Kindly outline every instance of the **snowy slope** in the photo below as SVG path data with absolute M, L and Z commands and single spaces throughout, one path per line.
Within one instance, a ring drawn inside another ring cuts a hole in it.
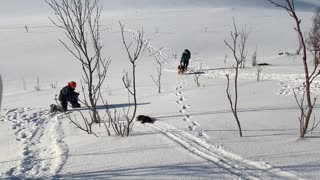
M 2 57 L 0 61 L 0 72 L 4 82 L 4 95 L 0 115 L 0 178 L 16 179 L 34 178 L 47 179 L 317 179 L 320 175 L 319 137 L 320 133 L 318 128 L 304 140 L 298 138 L 298 122 L 299 110 L 293 96 L 293 89 L 300 94 L 302 93 L 303 73 L 301 56 L 278 56 L 279 52 L 295 52 L 297 45 L 296 34 L 292 28 L 294 24 L 286 12 L 278 9 L 263 1 L 239 1 L 233 0 L 223 1 L 159 1 L 151 3 L 145 0 L 137 1 L 100 1 L 105 5 L 101 21 L 102 28 L 103 54 L 112 60 L 104 88 L 103 95 L 115 109 L 128 108 L 127 93 L 121 81 L 123 70 L 130 68 L 121 40 L 118 21 L 125 23 L 128 40 L 133 40 L 136 31 L 143 27 L 150 42 L 137 65 L 138 114 L 148 115 L 156 119 L 154 125 L 135 123 L 132 136 L 125 138 L 107 136 L 104 128 L 95 127 L 98 138 L 86 134 L 73 126 L 64 115 L 48 113 L 49 104 L 54 103 L 54 97 L 70 79 L 79 82 L 82 74 L 79 63 L 59 44 L 58 39 L 65 40 L 63 32 L 51 24 L 47 17 L 51 13 L 42 1 L 35 0 L 25 4 L 18 0 L 1 0 L 0 16 L 5 17 L 0 23 L 0 46 Z M 263 68 L 260 82 L 256 82 L 256 69 L 249 67 L 241 70 L 239 78 L 239 117 L 242 124 L 244 137 L 240 138 L 225 92 L 226 88 L 226 73 L 234 74 L 231 70 L 234 63 L 230 52 L 223 41 L 230 40 L 233 16 L 240 27 L 246 26 L 250 33 L 248 41 L 248 58 L 253 53 L 254 49 L 258 48 L 258 62 L 264 62 L 272 65 Z M 165 62 L 163 76 L 163 93 L 157 95 L 157 89 L 149 75 L 156 75 L 155 53 Z M 303 10 L 298 12 L 305 32 L 311 27 L 312 9 L 305 10 L 306 6 L 316 5 L 319 1 L 301 0 L 299 6 Z M 187 48 L 193 53 L 190 65 L 191 72 L 179 77 L 176 70 L 182 51 Z M 312 88 L 314 94 L 319 95 L 320 80 L 316 79 Z M 193 71 L 201 73 L 200 80 L 201 87 L 196 87 Z M 40 80 L 41 91 L 34 91 L 37 76 Z M 55 82 L 59 85 L 57 89 L 51 88 L 50 84 Z M 317 102 L 315 114 L 319 118 L 319 106 Z M 25 29 L 26 24 L 30 28 L 28 33 Z M 245 7 L 252 2 L 254 6 Z

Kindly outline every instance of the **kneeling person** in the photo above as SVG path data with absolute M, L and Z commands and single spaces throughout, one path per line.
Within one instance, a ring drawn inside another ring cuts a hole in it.
M 78 103 L 78 99 L 79 93 L 75 92 L 76 84 L 76 82 L 72 81 L 68 83 L 68 85 L 61 89 L 59 96 L 60 106 L 61 104 L 61 110 L 63 111 L 67 111 L 68 102 L 70 103 L 73 108 L 78 108 L 82 106 Z

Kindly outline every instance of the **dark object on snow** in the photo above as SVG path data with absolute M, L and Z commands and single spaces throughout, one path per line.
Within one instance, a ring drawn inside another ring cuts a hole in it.
M 288 52 L 281 52 L 277 54 L 280 55 L 288 55 L 286 56 L 292 55 Z
M 154 123 L 154 119 L 153 121 L 149 116 L 142 115 L 140 115 L 136 117 L 136 120 L 139 121 L 144 124 L 145 123 Z
M 181 67 L 182 65 L 185 72 L 186 71 L 188 67 L 189 61 L 191 57 L 191 52 L 187 49 L 186 48 L 182 55 L 180 63 Z
M 50 113 L 57 112 L 62 112 L 61 108 L 57 105 L 53 104 L 51 104 L 50 107 L 49 111 Z
M 76 87 L 76 83 L 74 81 L 70 81 L 72 82 L 69 82 L 67 86 L 66 86 L 62 89 L 61 89 L 58 100 L 60 101 L 61 109 L 63 111 L 67 111 L 67 107 L 68 103 L 69 102 L 73 108 L 78 108 L 82 106 L 78 103 L 78 99 L 79 93 L 78 93 L 74 91 Z
M 256 65 L 261 66 L 268 66 L 272 64 L 267 63 L 259 63 Z

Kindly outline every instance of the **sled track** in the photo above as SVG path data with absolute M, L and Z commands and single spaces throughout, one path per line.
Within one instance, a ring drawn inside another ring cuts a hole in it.
M 156 123 L 147 125 L 159 131 L 169 138 L 181 145 L 185 149 L 193 154 L 201 157 L 216 164 L 217 165 L 242 179 L 254 180 L 263 179 L 302 179 L 295 174 L 288 172 L 284 171 L 278 168 L 275 168 L 263 162 L 258 162 L 245 159 L 239 156 L 226 151 L 219 147 L 216 147 L 212 145 L 207 143 L 203 140 L 196 137 L 184 131 L 167 124 L 159 122 L 154 122 Z
M 0 120 L 12 125 L 12 128 L 15 132 L 16 140 L 20 148 L 19 155 L 20 159 L 14 167 L 12 167 L 5 172 L 5 176 L 9 178 L 28 179 L 41 178 L 49 179 L 58 173 L 61 169 L 66 160 L 68 151 L 66 144 L 62 141 L 63 135 L 61 124 L 60 115 L 49 114 L 47 110 L 28 108 L 17 108 L 8 110 L 5 114 L 0 116 Z

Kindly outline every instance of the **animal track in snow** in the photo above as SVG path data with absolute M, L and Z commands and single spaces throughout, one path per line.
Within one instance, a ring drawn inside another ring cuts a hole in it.
M 180 87 L 176 87 L 176 90 L 182 89 L 184 87 L 182 86 L 178 86 Z
M 200 126 L 200 123 L 196 121 L 194 121 L 191 123 L 195 126 Z
M 202 130 L 198 132 L 198 136 L 201 137 L 207 138 L 208 140 L 209 136 L 207 135 L 205 130 Z
M 186 115 L 183 120 L 186 121 L 190 121 L 191 117 L 190 115 Z
M 188 130 L 192 131 L 196 129 L 196 127 L 197 126 L 191 125 L 187 127 L 190 129 Z
M 180 91 L 175 94 L 178 96 L 179 96 L 183 94 L 183 91 Z
M 190 105 L 185 105 L 181 106 L 181 109 L 185 110 L 190 108 Z

